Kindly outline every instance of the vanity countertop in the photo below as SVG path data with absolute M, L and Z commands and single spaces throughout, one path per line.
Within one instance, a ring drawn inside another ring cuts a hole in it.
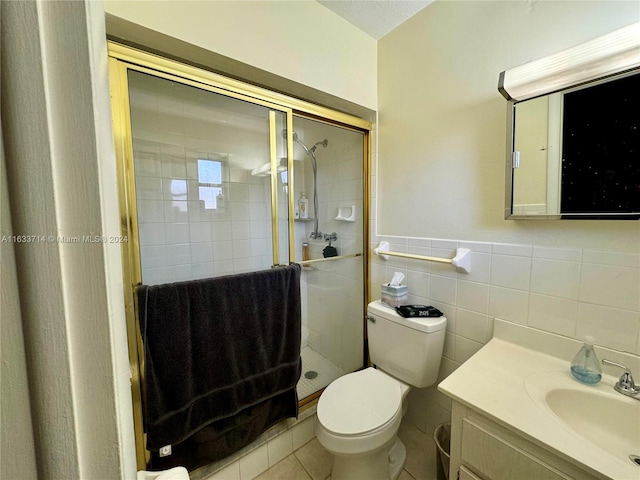
M 527 327 L 517 326 L 496 319 L 494 338 L 438 385 L 438 389 L 460 403 L 487 416 L 498 423 L 520 434 L 529 440 L 600 477 L 615 479 L 640 480 L 640 468 L 621 455 L 616 456 L 585 439 L 566 425 L 548 409 L 541 407 L 541 402 L 526 384 L 526 378 L 553 378 L 557 385 L 565 388 L 610 394 L 619 395 L 626 401 L 631 402 L 631 408 L 635 418 L 628 418 L 629 422 L 640 425 L 640 401 L 624 397 L 613 390 L 617 377 L 604 374 L 601 382 L 594 386 L 584 385 L 574 379 L 569 370 L 571 355 L 578 351 L 581 343 L 575 340 L 539 331 L 532 332 L 533 340 L 528 335 Z M 601 348 L 597 353 L 620 363 L 626 363 L 638 377 L 640 373 L 636 368 L 639 357 Z M 636 452 L 632 452 L 640 456 L 640 443 Z

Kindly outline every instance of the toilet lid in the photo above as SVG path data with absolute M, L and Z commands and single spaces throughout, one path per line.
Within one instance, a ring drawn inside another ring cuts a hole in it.
M 363 434 L 376 429 L 390 421 L 401 408 L 402 402 L 400 385 L 397 381 L 373 368 L 368 368 L 341 377 L 330 384 L 323 392 L 318 402 L 317 413 L 318 419 L 327 430 L 339 435 L 352 435 Z

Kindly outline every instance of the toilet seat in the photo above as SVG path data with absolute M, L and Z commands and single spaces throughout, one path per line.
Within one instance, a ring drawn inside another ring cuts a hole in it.
M 325 390 L 320 398 L 317 409 L 317 415 L 324 428 L 335 435 L 344 436 L 357 436 L 367 434 L 379 429 L 392 421 L 402 408 L 402 390 L 399 382 L 373 368 L 367 369 L 341 377 L 330 384 Z

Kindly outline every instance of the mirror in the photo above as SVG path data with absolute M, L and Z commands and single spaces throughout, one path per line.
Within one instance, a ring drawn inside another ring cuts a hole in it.
M 507 168 L 507 193 L 506 218 L 520 218 L 605 219 L 640 219 L 640 71 L 636 70 L 584 85 L 518 102 L 510 102 L 511 125 L 509 142 L 511 146 Z

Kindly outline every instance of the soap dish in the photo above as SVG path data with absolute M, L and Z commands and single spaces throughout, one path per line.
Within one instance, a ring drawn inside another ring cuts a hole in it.
M 338 207 L 338 215 L 334 219 L 340 221 L 352 222 L 356 221 L 355 209 L 355 205 L 348 207 Z

